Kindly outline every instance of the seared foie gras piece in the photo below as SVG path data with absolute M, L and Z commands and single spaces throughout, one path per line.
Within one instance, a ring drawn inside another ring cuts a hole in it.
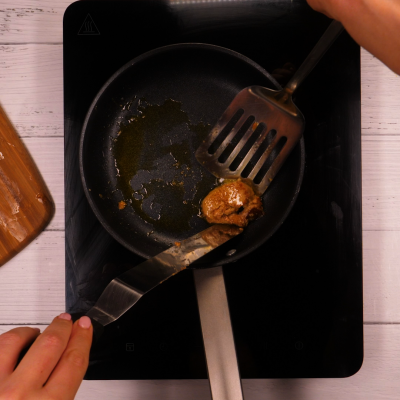
M 202 202 L 201 207 L 204 218 L 211 224 L 232 224 L 241 227 L 247 226 L 249 222 L 263 215 L 263 210 L 261 198 L 255 194 L 252 188 L 240 179 L 239 180 L 228 182 L 221 185 L 211 191 Z

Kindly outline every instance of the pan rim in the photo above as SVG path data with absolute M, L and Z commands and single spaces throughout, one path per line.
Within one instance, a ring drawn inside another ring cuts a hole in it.
M 153 49 L 138 56 L 132 59 L 119 68 L 102 86 L 94 98 L 86 114 L 80 135 L 79 148 L 79 168 L 83 189 L 90 206 L 96 217 L 101 224 L 112 237 L 126 248 L 136 254 L 146 259 L 153 257 L 135 247 L 118 234 L 107 222 L 103 217 L 97 206 L 92 199 L 85 176 L 84 170 L 83 149 L 86 130 L 93 111 L 102 95 L 117 78 L 128 69 L 145 60 L 172 50 L 196 49 L 201 49 L 210 50 L 229 55 L 246 63 L 257 70 L 269 79 L 278 91 L 283 88 L 264 68 L 254 61 L 246 56 L 233 50 L 217 45 L 205 43 L 193 43 L 187 42 L 167 45 Z M 305 167 L 305 148 L 303 136 L 299 142 L 300 150 L 300 159 L 301 157 L 299 176 L 297 184 L 297 188 L 287 208 L 283 214 L 280 221 L 262 241 L 256 245 L 249 246 L 238 255 L 234 255 L 221 260 L 213 265 L 209 265 L 209 267 L 231 263 L 247 255 L 266 242 L 279 228 L 286 219 L 292 208 L 298 196 L 302 183 Z M 203 268 L 206 266 L 194 265 L 187 268 L 194 269 Z

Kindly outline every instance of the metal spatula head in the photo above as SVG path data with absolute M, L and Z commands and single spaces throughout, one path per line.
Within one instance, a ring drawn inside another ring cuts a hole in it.
M 196 158 L 204 167 L 217 177 L 227 179 L 236 179 L 241 178 L 249 181 L 257 195 L 262 195 L 270 184 L 292 150 L 301 138 L 304 128 L 304 117 L 292 101 L 290 92 L 285 89 L 278 91 L 271 90 L 260 86 L 252 86 L 244 89 L 237 95 L 203 142 L 196 151 Z
M 283 90 L 276 91 L 259 86 L 248 87 L 239 92 L 196 152 L 196 158 L 204 167 L 217 177 L 227 179 L 246 179 L 253 187 L 257 195 L 261 196 L 265 191 L 301 137 L 304 129 L 304 117 L 292 101 L 292 95 L 298 86 L 308 75 L 344 28 L 338 21 L 333 21 L 300 67 Z

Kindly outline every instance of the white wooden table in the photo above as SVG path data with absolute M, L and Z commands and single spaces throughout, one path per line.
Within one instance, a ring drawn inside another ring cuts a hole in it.
M 54 316 L 64 311 L 64 212 L 63 159 L 62 14 L 69 4 L 69 0 L 0 0 L 0 103 L 10 118 L 37 164 L 51 192 L 56 205 L 56 214 L 47 229 L 22 252 L 0 269 L 0 333 L 21 325 L 39 326 L 43 330 Z M 245 399 L 325 400 L 334 399 L 348 400 L 400 399 L 400 166 L 400 78 L 362 49 L 362 130 L 364 309 L 365 358 L 363 367 L 355 376 L 345 379 L 315 379 L 243 381 Z M 210 399 L 208 381 L 84 381 L 77 395 L 78 400 L 127 399 Z

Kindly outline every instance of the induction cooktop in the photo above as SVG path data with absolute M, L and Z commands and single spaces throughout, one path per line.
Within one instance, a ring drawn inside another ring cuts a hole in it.
M 223 266 L 241 377 L 245 379 L 317 377 L 346 377 L 356 373 L 361 366 L 363 358 L 361 183 L 360 54 L 360 49 L 347 34 L 343 33 L 295 94 L 295 102 L 307 120 L 305 131 L 306 166 L 303 183 L 297 200 L 290 214 L 279 229 L 264 245 L 238 261 Z M 84 312 L 91 308 L 107 284 L 118 275 L 144 261 L 114 240 L 96 219 L 84 194 L 79 171 L 79 140 L 84 119 L 91 103 L 102 86 L 113 73 L 133 58 L 155 48 L 174 43 L 208 43 L 232 49 L 252 59 L 284 83 L 286 69 L 299 66 L 331 21 L 311 10 L 303 0 L 164 1 L 133 0 L 129 1 L 79 1 L 69 6 L 64 17 L 65 193 L 66 306 L 68 312 Z M 86 379 L 206 379 L 207 371 L 192 271 L 183 271 L 149 293 L 116 322 L 107 326 L 100 346 L 93 350 Z

